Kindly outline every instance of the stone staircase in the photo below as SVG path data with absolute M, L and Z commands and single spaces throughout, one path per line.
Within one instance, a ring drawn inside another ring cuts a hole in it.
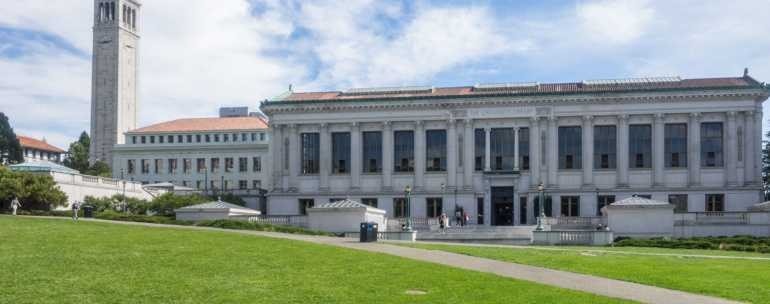
M 532 233 L 536 226 L 465 226 L 463 227 L 449 227 L 446 231 L 434 230 L 417 230 L 417 241 L 453 242 L 466 243 L 506 244 L 521 245 L 527 245 L 531 243 Z

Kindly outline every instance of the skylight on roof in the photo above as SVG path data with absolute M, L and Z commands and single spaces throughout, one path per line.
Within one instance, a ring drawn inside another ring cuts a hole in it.
M 342 93 L 348 95 L 371 95 L 394 94 L 409 94 L 430 93 L 433 91 L 433 87 L 429 86 L 406 86 L 402 87 L 389 87 L 367 88 L 352 88 Z
M 474 90 L 506 90 L 517 89 L 536 88 L 539 86 L 539 82 L 520 82 L 518 83 L 506 83 L 484 84 L 480 84 L 474 85 Z
M 599 86 L 606 85 L 636 85 L 653 84 L 672 83 L 676 83 L 681 82 L 681 78 L 678 76 L 672 76 L 668 77 L 654 77 L 636 78 L 614 79 L 585 80 L 581 84 L 590 86 L 595 85 Z

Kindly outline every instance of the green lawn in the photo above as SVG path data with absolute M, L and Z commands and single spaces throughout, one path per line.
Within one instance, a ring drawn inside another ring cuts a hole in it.
M 214 231 L 194 231 L 181 229 L 142 227 L 83 221 L 77 223 L 67 220 L 0 217 L 0 303 L 469 303 L 473 302 L 498 303 L 621 303 L 619 300 L 476 272 L 468 271 L 391 256 L 294 241 Z M 428 293 L 423 295 L 407 295 L 406 290 L 421 290 Z
M 475 247 L 471 246 L 419 244 L 409 246 L 427 249 L 440 250 L 499 260 L 593 275 L 696 293 L 756 303 L 770 303 L 770 260 L 721 259 L 674 256 L 659 256 L 596 252 L 596 250 L 606 250 L 618 252 L 631 252 L 729 256 L 742 257 L 770 257 L 766 254 L 731 252 L 708 250 L 681 250 L 654 248 L 635 248 L 625 247 L 617 248 L 589 247 L 553 247 L 542 249 L 528 249 L 497 247 Z

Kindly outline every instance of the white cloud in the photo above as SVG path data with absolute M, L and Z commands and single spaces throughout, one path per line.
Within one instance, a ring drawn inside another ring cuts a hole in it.
M 638 39 L 645 34 L 652 22 L 655 16 L 655 10 L 645 1 L 616 1 L 605 0 L 579 4 L 576 8 L 576 14 L 580 25 L 579 30 L 594 43 L 621 44 L 632 42 Z

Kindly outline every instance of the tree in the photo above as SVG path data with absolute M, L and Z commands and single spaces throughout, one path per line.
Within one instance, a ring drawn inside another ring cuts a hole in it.
M 107 164 L 102 161 L 98 161 L 91 165 L 89 162 L 89 152 L 91 140 L 88 134 L 83 130 L 78 140 L 70 144 L 68 153 L 69 155 L 64 161 L 64 165 L 70 168 L 77 170 L 83 174 L 106 177 L 111 177 L 111 170 Z
M 30 210 L 48 210 L 60 206 L 65 206 L 67 203 L 67 197 L 65 193 L 60 190 L 50 175 L 43 175 L 25 172 L 14 172 L 4 167 L 0 167 L 0 202 L 2 202 L 2 207 L 6 208 L 14 197 L 18 198 L 22 205 L 21 209 Z
M 762 178 L 765 200 L 770 200 L 770 141 L 763 140 L 762 159 Z M 770 130 L 766 135 L 766 137 L 770 137 Z
M 172 216 L 175 214 L 174 210 L 183 207 L 203 203 L 210 200 L 206 197 L 198 194 L 184 195 L 179 195 L 172 193 L 166 193 L 154 198 L 149 209 L 158 215 L 167 216 Z
M 23 151 L 16 135 L 13 129 L 10 125 L 8 117 L 2 112 L 0 112 L 0 164 L 14 164 L 23 162 Z
M 96 161 L 93 165 L 88 168 L 84 173 L 88 175 L 91 175 L 105 177 L 111 177 L 112 175 L 110 167 L 105 162 L 101 161 Z

